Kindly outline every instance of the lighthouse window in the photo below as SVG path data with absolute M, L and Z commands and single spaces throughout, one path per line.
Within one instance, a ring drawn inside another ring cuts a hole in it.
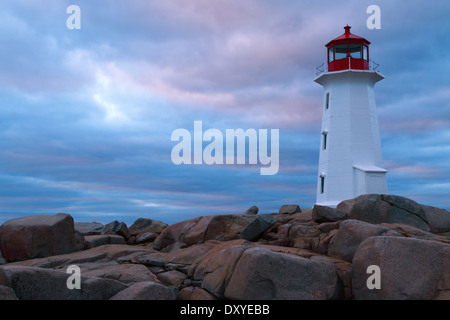
M 325 176 L 321 175 L 320 178 L 320 187 L 321 189 L 320 190 L 322 195 L 324 192 L 324 186 L 325 180 Z
M 333 47 L 331 47 L 331 49 L 330 47 L 328 51 L 329 63 L 330 63 L 334 60 L 333 57 L 334 59 L 333 54 Z
M 323 150 L 326 150 L 327 146 L 327 132 L 324 132 L 322 133 L 323 137 Z
M 345 59 L 346 57 L 348 46 L 349 45 L 346 44 L 342 45 L 336 45 L 335 48 L 335 60 Z
M 325 106 L 327 110 L 329 107 L 329 99 L 330 95 L 328 92 L 326 95 L 326 99 Z
M 364 60 L 368 60 L 368 50 L 367 46 L 363 45 L 363 58 Z
M 361 58 L 361 52 L 362 48 L 361 44 L 349 44 L 349 51 L 352 58 L 362 59 Z

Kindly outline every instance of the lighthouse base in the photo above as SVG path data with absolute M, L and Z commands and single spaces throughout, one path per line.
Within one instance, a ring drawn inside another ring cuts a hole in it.
M 386 194 L 387 192 L 386 174 L 388 170 L 375 166 L 354 166 L 354 182 L 355 192 L 356 196 L 364 194 Z
M 331 180 L 330 185 L 342 185 L 342 188 L 335 188 L 330 192 L 326 194 L 319 192 L 315 204 L 318 205 L 331 207 L 335 207 L 342 201 L 351 199 L 364 194 L 387 194 L 386 174 L 389 170 L 373 165 L 354 165 L 352 168 L 353 175 L 336 175 L 328 178 Z

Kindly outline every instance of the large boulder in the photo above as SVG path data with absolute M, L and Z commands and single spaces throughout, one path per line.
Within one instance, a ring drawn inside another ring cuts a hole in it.
M 7 286 L 0 285 L 0 300 L 17 300 L 17 297 L 14 292 L 10 287 L 5 287 Z
M 341 214 L 348 214 L 348 218 L 359 220 L 374 224 L 387 223 L 396 223 L 409 224 L 425 231 L 430 231 L 430 229 L 425 211 L 421 205 L 410 199 L 398 196 L 391 195 L 369 194 L 359 196 L 353 199 L 345 200 L 338 204 L 337 211 Z
M 149 232 L 144 232 L 146 233 L 141 233 L 136 236 L 135 240 L 135 244 L 139 244 L 153 241 L 157 238 L 158 234 L 157 233 Z
M 245 300 L 265 300 L 269 299 L 282 300 L 324 300 L 334 298 L 338 290 L 336 269 L 331 265 L 317 262 L 297 256 L 276 252 L 263 248 L 249 248 L 243 252 L 240 258 L 234 268 L 225 290 L 225 297 L 230 299 Z
M 265 299 L 329 299 L 334 298 L 339 290 L 335 268 L 328 264 L 324 264 L 294 255 L 257 247 L 236 240 L 227 242 L 213 249 L 192 267 L 189 271 L 193 281 L 201 281 L 202 288 L 219 298 L 256 300 Z
M 94 277 L 86 277 L 81 275 L 81 289 L 69 289 L 67 285 L 67 281 L 71 274 L 60 270 L 48 269 L 35 267 L 17 266 L 10 266 L 4 266 L 0 267 L 0 285 L 12 288 L 19 300 L 106 300 L 127 287 L 127 285 L 115 280 Z
M 339 226 L 339 229 L 331 240 L 328 249 L 328 254 L 330 255 L 349 262 L 352 262 L 354 254 L 360 243 L 364 241 L 367 238 L 374 236 L 390 235 L 391 236 L 401 236 L 401 234 L 389 228 L 377 225 L 375 225 L 365 222 L 351 219 L 342 222 Z
M 279 214 L 293 214 L 301 212 L 299 205 L 294 204 L 296 205 L 283 205 L 279 210 Z
M 243 228 L 245 228 L 249 223 L 248 219 L 241 215 L 214 215 L 210 216 L 204 216 L 179 222 L 168 226 L 161 233 L 155 240 L 153 243 L 153 248 L 157 250 L 161 250 L 168 246 L 178 242 L 182 242 L 188 246 L 201 243 L 208 240 L 213 240 L 226 241 L 238 238 Z
M 424 205 L 422 204 L 421 206 L 424 210 L 427 222 L 430 228 L 430 232 L 437 233 L 442 233 L 450 231 L 450 212 L 446 211 L 446 210 L 435 207 Z
M 247 241 L 240 239 L 220 243 L 201 257 L 192 263 L 188 271 L 188 274 L 193 281 L 200 282 L 202 283 L 202 288 L 219 298 L 223 298 L 226 284 L 226 280 L 231 270 L 233 270 L 235 264 L 245 249 L 250 246 L 244 245 Z
M 274 224 L 277 222 L 277 219 L 269 215 L 261 215 L 247 225 L 241 232 L 242 238 L 249 241 L 253 241 L 257 240 L 260 236 Z
M 176 296 L 172 290 L 165 286 L 161 284 L 154 282 L 138 282 L 123 290 L 114 295 L 110 300 L 175 300 Z
M 0 226 L 0 249 L 5 260 L 11 262 L 68 253 L 83 249 L 84 243 L 84 237 L 75 231 L 73 218 L 68 214 L 61 213 L 54 215 L 37 215 L 8 220 Z
M 334 222 L 347 219 L 349 215 L 345 212 L 341 210 L 337 210 L 336 208 L 328 207 L 329 206 L 314 205 L 312 212 L 312 218 L 315 222 L 319 223 L 330 222 Z
M 138 218 L 129 228 L 130 234 L 136 236 L 140 234 L 147 233 L 154 233 L 159 234 L 169 225 L 165 223 L 160 221 L 159 221 L 146 218 Z
M 257 206 L 253 206 L 249 208 L 242 214 L 245 215 L 256 215 L 258 213 L 259 209 Z
M 104 226 L 103 224 L 96 222 L 75 222 L 74 225 L 76 231 L 77 231 L 84 236 L 94 235 L 98 235 L 102 233 L 101 232 Z
M 352 276 L 353 292 L 355 299 L 374 299 L 378 300 L 383 299 L 389 300 L 408 299 L 416 300 L 431 299 L 450 299 L 450 245 L 440 242 L 402 237 L 393 237 L 381 236 L 368 238 L 362 242 L 355 252 L 352 265 Z M 380 289 L 369 289 L 367 283 L 369 276 L 366 269 L 372 265 L 378 266 L 380 271 Z
M 129 230 L 127 226 L 124 222 L 120 222 L 116 220 L 110 223 L 109 223 L 104 226 L 100 234 L 115 235 L 123 236 L 126 241 L 130 236 L 131 235 Z

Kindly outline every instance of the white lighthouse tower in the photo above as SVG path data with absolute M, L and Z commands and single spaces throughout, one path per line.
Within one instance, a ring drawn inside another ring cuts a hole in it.
M 318 72 L 314 80 L 324 87 L 324 97 L 319 166 L 316 203 L 320 205 L 333 206 L 344 200 L 353 198 L 359 195 L 374 193 L 383 194 L 387 193 L 386 172 L 384 168 L 374 93 L 374 84 L 385 78 L 373 66 L 369 53 L 370 42 L 363 38 L 350 33 L 350 27 L 346 25 L 344 34 L 334 39 L 327 44 L 327 61 Z

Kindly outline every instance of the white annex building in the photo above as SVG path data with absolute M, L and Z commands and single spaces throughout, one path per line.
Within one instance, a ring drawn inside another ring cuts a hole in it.
M 346 25 L 344 34 L 326 44 L 328 60 L 317 69 L 315 81 L 324 87 L 324 97 L 318 179 L 316 204 L 322 205 L 333 206 L 344 200 L 353 198 L 359 195 L 375 193 L 382 194 L 387 193 L 386 172 L 384 168 L 374 93 L 374 84 L 385 78 L 376 69 L 375 64 L 370 60 L 369 49 L 370 42 L 363 38 L 350 33 L 350 27 Z

